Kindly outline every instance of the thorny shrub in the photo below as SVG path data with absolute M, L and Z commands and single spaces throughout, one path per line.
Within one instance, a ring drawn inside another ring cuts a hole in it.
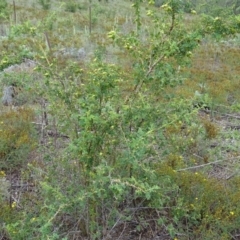
M 125 36 L 114 29 L 108 34 L 108 43 L 118 46 L 131 61 L 130 66 L 119 66 L 102 61 L 101 55 L 96 55 L 89 64 L 78 63 L 66 60 L 61 62 L 44 52 L 38 70 L 42 73 L 44 86 L 41 93 L 48 101 L 48 112 L 51 116 L 57 131 L 67 138 L 61 147 L 57 147 L 49 141 L 44 150 L 48 151 L 44 158 L 44 168 L 38 164 L 29 164 L 29 169 L 40 183 L 39 200 L 30 211 L 26 208 L 19 210 L 19 220 L 14 222 L 6 221 L 6 229 L 11 239 L 72 239 L 76 238 L 101 239 L 112 237 L 117 228 L 121 229 L 119 236 L 127 225 L 135 229 L 139 237 L 152 226 L 156 232 L 164 228 L 172 239 L 213 239 L 217 236 L 228 240 L 239 230 L 239 212 L 238 191 L 239 179 L 235 178 L 227 184 L 195 171 L 196 163 L 195 156 L 200 147 L 218 136 L 217 128 L 207 119 L 200 121 L 198 117 L 198 110 L 192 108 L 193 101 L 166 93 L 166 89 L 177 87 L 185 81 L 181 73 L 181 67 L 190 61 L 191 53 L 197 46 L 202 36 L 200 30 L 188 33 L 181 22 L 177 1 L 172 1 L 163 8 L 163 14 L 160 18 L 157 11 L 148 5 L 147 14 L 154 27 L 153 31 L 148 29 L 146 42 L 141 37 L 141 1 L 135 1 L 133 6 L 135 9 L 137 30 Z M 23 143 L 29 143 L 28 135 L 22 133 L 11 140 L 11 149 L 6 148 L 3 152 L 3 157 Z M 218 34 L 224 35 L 226 30 L 220 31 L 217 25 Z M 149 214 L 150 210 L 155 213 L 155 219 Z M 14 113 L 10 113 L 11 118 L 14 124 Z M 6 128 L 5 136 L 15 136 L 8 133 Z M 142 214 L 144 208 L 149 210 L 148 213 Z M 3 120 L 9 115 L 3 115 Z

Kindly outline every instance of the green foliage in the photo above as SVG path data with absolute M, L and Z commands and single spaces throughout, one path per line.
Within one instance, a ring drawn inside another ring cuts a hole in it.
M 5 20 L 7 19 L 9 15 L 9 11 L 7 1 L 5 0 L 0 0 L 0 20 Z
M 0 65 L 0 69 L 1 71 L 7 68 L 12 66 L 16 68 L 17 68 L 15 64 L 20 64 L 26 60 L 24 59 L 31 59 L 33 58 L 33 54 L 29 47 L 23 44 L 24 45 L 17 45 L 17 46 L 13 43 L 14 44 L 9 44 L 0 54 L 1 58 Z M 21 71 L 19 68 L 18 71 Z
M 41 65 L 46 67 L 39 68 L 45 77 L 46 91 L 44 96 L 48 97 L 50 113 L 58 119 L 59 130 L 70 136 L 69 144 L 62 153 L 62 157 L 51 159 L 52 165 L 48 165 L 48 172 L 52 172 L 47 179 L 42 179 L 42 193 L 47 203 L 44 213 L 40 214 L 38 225 L 43 227 L 36 229 L 39 236 L 46 238 L 53 237 L 53 230 L 55 222 L 69 214 L 74 223 L 77 215 L 80 219 L 78 229 L 93 239 L 103 238 L 106 229 L 111 228 L 119 217 L 124 220 L 136 217 L 129 215 L 127 208 L 150 206 L 157 209 L 163 208 L 169 201 L 168 192 L 177 191 L 178 187 L 171 180 L 167 174 L 157 174 L 154 169 L 156 163 L 173 151 L 177 152 L 179 147 L 174 146 L 178 139 L 172 135 L 168 138 L 162 133 L 166 128 L 179 122 L 189 122 L 193 115 L 187 110 L 188 102 L 183 100 L 175 99 L 168 103 L 164 97 L 162 103 L 157 102 L 158 94 L 163 93 L 167 86 L 175 87 L 180 83 L 181 79 L 176 77 L 178 57 L 181 55 L 188 58 L 186 53 L 198 45 L 194 44 L 184 48 L 179 42 L 185 39 L 183 28 L 179 26 L 179 31 L 175 30 L 175 20 L 170 26 L 162 24 L 163 18 L 156 21 L 157 17 L 152 15 L 153 22 L 160 27 L 158 32 L 148 33 L 149 40 L 143 43 L 138 36 L 141 24 L 137 31 L 126 36 L 120 34 L 113 31 L 109 35 L 129 57 L 133 62 L 127 74 L 121 66 L 103 63 L 101 53 L 97 54 L 95 59 L 86 66 L 80 67 L 76 63 L 69 61 L 60 66 L 55 58 L 51 63 L 46 57 Z M 196 41 L 195 36 L 188 35 L 189 43 Z M 67 225 L 63 224 L 60 232 L 66 232 Z M 182 151 L 187 148 L 188 142 L 181 146 Z M 148 224 L 145 219 L 138 224 Z M 126 95 L 125 91 L 126 87 L 131 89 Z M 165 221 L 164 218 L 159 217 L 159 221 Z M 124 203 L 122 210 L 118 207 Z M 69 178 L 74 179 L 69 184 Z M 169 35 L 169 28 L 173 35 Z M 163 149 L 160 154 L 158 148 Z
M 21 24 L 15 25 L 12 26 L 11 29 L 9 36 L 10 38 L 28 34 L 30 34 L 30 36 L 34 36 L 36 33 L 36 27 L 35 27 L 28 21 L 26 21 Z

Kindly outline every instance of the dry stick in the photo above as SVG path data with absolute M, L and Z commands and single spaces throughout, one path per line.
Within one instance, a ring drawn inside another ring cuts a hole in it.
M 10 173 L 10 191 L 9 189 L 10 193 L 11 193 L 13 182 L 12 184 L 13 180 L 12 182 L 13 178 L 12 173 Z M 10 209 L 12 209 L 12 205 L 13 201 L 11 200 L 13 200 L 11 195 L 9 195 L 9 205 Z
M 239 130 L 240 129 L 240 125 L 231 125 L 227 124 L 226 127 L 226 128 L 230 128 L 232 130 Z
M 199 168 L 214 164 L 216 163 L 225 161 L 226 159 L 222 160 L 217 160 L 217 161 L 204 164 L 190 167 L 182 169 L 176 170 L 178 172 L 187 170 Z
M 45 37 L 47 45 L 49 51 L 51 52 L 51 45 L 49 40 L 48 33 L 46 32 L 44 32 Z
M 45 99 L 41 99 L 40 103 L 41 109 L 41 116 L 42 114 L 41 119 L 41 139 L 42 137 L 41 141 L 44 143 L 45 137 L 46 136 L 46 132 L 45 130 L 48 125 L 48 118 L 47 114 L 46 105 Z
M 121 232 L 121 233 L 117 239 L 118 240 L 120 239 L 126 228 L 126 222 L 124 222 L 124 226 L 122 231 Z
M 204 164 L 199 165 L 186 168 L 182 169 L 176 170 L 178 172 L 187 170 L 199 168 L 203 167 L 217 163 L 225 161 L 230 161 L 228 160 L 236 159 L 240 158 L 240 156 L 238 157 L 236 157 L 228 159 L 219 160 L 212 162 Z
M 53 121 L 53 130 L 54 144 L 55 148 L 57 148 L 57 137 L 58 133 L 57 128 L 56 119 L 54 116 Z
M 14 184 L 16 185 L 11 185 L 12 188 L 27 187 L 33 187 L 36 185 L 32 184 Z
M 90 1 L 89 10 L 89 34 L 91 34 L 92 30 L 92 14 L 91 7 L 91 3 Z
M 49 122 L 48 124 L 48 117 L 47 112 L 46 101 L 44 98 L 42 101 L 43 118 L 43 121 L 45 126 L 48 126 Z
M 120 220 L 122 219 L 122 216 L 120 216 L 114 224 L 112 228 L 111 228 L 108 233 L 110 236 L 110 234 L 114 228 L 118 225 L 119 221 L 121 224 Z
M 176 12 L 172 11 L 171 21 L 171 25 L 169 31 L 169 35 L 171 33 L 174 28 L 175 22 L 175 13 Z
M 45 127 L 48 126 L 48 119 L 46 107 L 46 100 L 44 99 L 43 98 L 41 103 L 42 111 L 43 111 L 42 114 L 43 114 L 42 119 L 42 124 L 43 122 Z M 51 52 L 51 45 L 49 40 L 48 33 L 46 32 L 44 32 L 44 35 L 46 40 L 46 44 L 50 52 Z M 49 62 L 48 63 L 49 65 Z
M 231 114 L 222 114 L 225 116 L 234 118 L 239 119 L 240 119 L 240 116 L 236 116 Z
M 15 26 L 17 22 L 16 15 L 16 8 L 15 1 L 13 0 L 13 8 L 14 16 L 14 20 Z

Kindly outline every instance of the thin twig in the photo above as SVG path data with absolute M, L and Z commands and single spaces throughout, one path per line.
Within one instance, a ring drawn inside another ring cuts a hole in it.
M 122 231 L 121 232 L 121 233 L 117 239 L 118 240 L 120 239 L 126 228 L 126 221 L 124 224 L 124 227 Z
M 240 129 L 240 125 L 230 125 L 228 124 L 227 123 L 226 128 L 229 128 L 233 130 L 239 130 Z
M 36 185 L 32 184 L 18 184 L 20 185 L 16 184 L 18 185 L 14 185 L 10 186 L 13 188 L 22 187 L 33 187 Z
M 228 159 L 230 158 L 227 159 L 219 160 L 212 162 L 204 164 L 199 165 L 186 168 L 182 169 L 176 170 L 178 172 L 187 170 L 199 168 L 204 167 L 206 166 L 215 164 L 215 163 L 227 161 L 235 159 L 239 159 L 240 157 L 240 156 L 232 158 Z M 227 178 L 228 180 L 231 176 L 232 178 L 232 175 L 228 178 Z M 235 173 L 234 174 L 235 176 Z
M 199 168 L 203 167 L 217 163 L 222 162 L 226 160 L 227 160 L 229 159 L 226 159 L 222 160 L 217 160 L 217 161 L 204 164 L 190 167 L 182 169 L 176 170 L 178 172 L 187 170 Z
M 16 11 L 16 8 L 15 1 L 13 0 L 13 5 L 14 19 L 14 23 L 16 26 L 17 22 Z
M 234 118 L 239 119 L 240 119 L 240 116 L 236 116 L 231 114 L 222 114 L 225 116 Z

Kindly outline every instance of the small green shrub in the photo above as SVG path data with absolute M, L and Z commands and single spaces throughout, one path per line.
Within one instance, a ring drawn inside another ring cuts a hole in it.
M 68 12 L 72 12 L 73 13 L 77 11 L 79 6 L 78 5 L 75 1 L 67 1 L 65 4 L 65 11 Z
M 38 3 L 41 5 L 42 9 L 47 10 L 49 10 L 51 7 L 51 0 L 38 0 Z
M 237 16 L 227 15 L 225 16 L 220 14 L 214 17 L 209 15 L 203 15 L 201 20 L 203 24 L 204 28 L 205 29 L 202 29 L 203 34 L 212 34 L 215 38 L 220 39 L 223 37 L 230 36 L 228 35 L 233 35 L 239 32 L 238 21 L 238 20 Z

